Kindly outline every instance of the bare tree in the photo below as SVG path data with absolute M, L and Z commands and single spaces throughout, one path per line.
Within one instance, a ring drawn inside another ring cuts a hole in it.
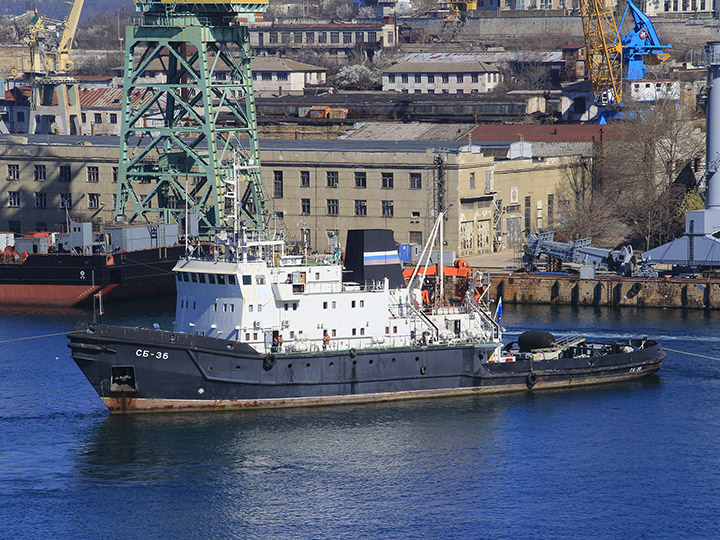
M 598 185 L 592 170 L 592 160 L 587 159 L 577 165 L 566 167 L 563 172 L 563 179 L 556 191 L 558 202 L 558 235 L 567 239 L 577 239 L 587 237 L 593 237 L 595 244 L 604 245 L 613 245 L 623 238 L 625 231 L 621 223 L 613 219 L 613 206 L 607 193 Z
M 697 112 L 693 108 L 671 101 L 652 104 L 629 104 L 625 110 L 625 120 L 615 129 L 616 137 L 614 142 L 606 144 L 605 155 L 600 172 L 600 181 L 603 191 L 608 194 L 618 217 L 629 227 L 632 238 L 641 239 L 644 248 L 648 249 L 667 241 L 675 231 L 677 210 L 687 191 L 687 187 L 676 182 L 680 172 L 702 155 L 704 139 Z

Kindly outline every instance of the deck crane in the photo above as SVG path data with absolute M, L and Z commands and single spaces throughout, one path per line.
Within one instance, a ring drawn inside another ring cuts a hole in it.
M 643 79 L 647 71 L 647 65 L 657 65 L 668 59 L 670 55 L 665 51 L 671 48 L 670 44 L 662 45 L 651 21 L 631 0 L 627 0 L 626 6 L 619 25 L 616 24 L 612 10 L 604 0 L 579 0 L 588 57 L 590 77 L 596 104 L 603 106 L 621 104 L 623 95 L 623 81 L 637 81 Z M 623 27 L 629 13 L 632 18 L 634 27 L 622 36 L 619 29 Z

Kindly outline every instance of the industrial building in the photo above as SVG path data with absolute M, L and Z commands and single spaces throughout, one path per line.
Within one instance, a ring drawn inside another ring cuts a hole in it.
M 299 240 L 303 227 L 309 230 L 311 247 L 322 252 L 329 246 L 329 237 L 338 234 L 343 240 L 346 229 L 376 227 L 393 229 L 398 243 L 423 243 L 431 229 L 438 208 L 446 207 L 448 218 L 445 233 L 448 250 L 462 257 L 520 247 L 524 231 L 555 226 L 559 218 L 556 189 L 573 169 L 582 166 L 581 155 L 532 157 L 531 143 L 481 143 L 468 147 L 466 142 L 395 141 L 280 141 L 262 141 L 260 150 L 264 185 L 292 236 Z M 118 140 L 113 137 L 52 137 L 5 137 L 0 140 L 0 173 L 5 175 L 0 196 L 3 209 L 0 230 L 22 233 L 38 230 L 54 230 L 71 216 L 76 220 L 113 221 L 117 184 Z M 197 179 L 189 176 L 187 183 L 191 186 Z

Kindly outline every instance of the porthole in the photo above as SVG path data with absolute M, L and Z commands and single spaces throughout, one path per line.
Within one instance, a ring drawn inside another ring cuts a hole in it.
M 235 368 L 236 371 L 240 371 L 241 370 L 241 366 L 237 365 Z
M 335 366 L 334 365 L 334 362 L 330 362 L 329 365 L 331 367 Z
M 373 364 L 373 360 L 371 358 L 369 361 L 369 364 Z
M 306 368 L 310 368 L 311 364 L 309 363 L 307 363 L 306 366 Z
M 416 356 L 415 359 L 416 363 L 417 362 L 419 361 L 419 357 Z
M 357 361 L 355 360 L 353 360 L 352 364 L 353 366 L 357 365 Z
M 289 365 L 288 363 L 288 368 L 291 369 L 292 369 L 293 366 L 291 362 Z

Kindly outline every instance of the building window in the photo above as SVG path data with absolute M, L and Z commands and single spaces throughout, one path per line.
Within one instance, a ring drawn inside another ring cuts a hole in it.
M 271 32 L 269 35 L 269 42 L 272 43 L 278 43 L 279 41 L 279 37 L 278 33 L 274 32 Z
M 372 43 L 377 41 L 376 32 L 372 31 L 370 31 L 367 33 L 368 39 L 367 37 L 368 42 Z
M 17 122 L 20 123 L 24 123 L 25 119 L 25 116 L 24 111 L 18 111 L 16 114 Z
M 367 214 L 367 204 L 366 200 L 355 200 L 355 215 L 358 216 L 366 216 Z
M 35 208 L 46 208 L 47 206 L 47 197 L 46 193 L 42 192 L 35 192 L 34 195 L 34 202 Z
M 393 173 L 389 172 L 382 172 L 381 175 L 381 185 L 382 189 L 393 189 L 394 185 L 394 180 Z
M 325 32 L 319 32 L 318 35 L 318 43 L 327 43 L 327 33 Z
M 262 73 L 261 76 L 261 80 L 266 81 L 271 81 L 272 79 L 272 73 Z
M 92 183 L 96 183 L 99 182 L 99 168 L 96 166 L 88 166 L 87 169 L 87 181 Z
M 403 74 L 402 76 L 401 74 L 401 82 L 404 83 L 408 83 L 408 76 L 407 74 Z
M 390 74 L 389 73 L 388 78 L 389 83 L 395 83 L 395 76 L 394 74 Z
M 274 198 L 283 198 L 283 171 L 274 171 L 273 194 Z
M 339 203 L 338 199 L 327 199 L 327 214 L 331 216 L 337 216 L 339 212 Z
M 115 113 L 110 113 L 109 117 L 110 121 L 110 124 L 117 124 L 117 114 Z
M 302 33 L 300 32 L 295 32 L 293 35 L 293 42 L 297 44 L 301 44 L 302 42 Z
M 94 123 L 97 124 L 102 124 L 102 117 L 100 113 L 94 113 Z
M 315 39 L 315 33 L 313 32 L 306 32 L 305 36 L 306 42 L 307 43 L 314 43 Z
M 36 221 L 36 226 L 35 230 L 39 232 L 47 232 L 48 228 L 47 222 L 39 221 L 37 223 Z
M 421 76 L 420 74 L 416 74 L 414 77 L 415 84 L 416 83 L 421 83 Z
M 337 171 L 327 171 L 326 174 L 327 183 L 327 187 L 336 188 L 338 187 L 338 180 L 339 176 Z
M 445 83 L 449 83 L 449 75 L 442 75 L 442 82 Z
M 118 167 L 116 166 L 114 167 L 113 168 L 113 183 L 117 183 L 118 179 Z
M 331 32 L 330 35 L 331 43 L 334 44 L 339 44 L 340 42 L 340 33 L 338 32 Z
M 529 231 L 531 227 L 532 219 L 531 204 L 532 200 L 531 196 L 525 196 L 525 214 L 524 216 L 525 228 Z
M 469 188 L 471 189 L 475 189 L 475 174 L 476 173 L 472 172 L 470 173 L 469 174 Z
M 464 81 L 464 75 L 462 74 L 457 74 L 456 77 L 457 83 L 463 83 Z
M 412 243 L 422 245 L 422 231 L 409 231 L 409 243 Z
M 59 165 L 59 182 L 67 183 L 71 182 L 71 165 Z
M 82 124 L 87 123 L 86 114 L 87 113 L 83 112 L 81 114 L 81 122 L 84 123 Z
M 9 191 L 8 194 L 8 207 L 15 208 L 19 207 L 20 205 L 20 192 L 18 191 Z
M 354 173 L 355 179 L 355 187 L 363 189 L 367 187 L 366 178 L 366 172 L 356 172 Z
M 19 180 L 19 165 L 17 164 L 8 164 L 7 167 L 7 178 L 5 178 L 9 181 Z
M 302 215 L 310 215 L 311 211 L 310 200 L 309 198 L 305 198 L 301 199 L 301 211 Z
M 355 38 L 356 44 L 360 44 L 363 43 L 363 32 L 361 31 L 359 31 L 355 33 Z
M 18 220 L 9 220 L 8 223 L 8 231 L 17 234 L 21 234 L 21 222 Z
M 547 199 L 547 227 L 550 228 L 554 227 L 555 223 L 554 222 L 554 194 L 548 194 Z
M 435 81 L 435 76 L 428 73 L 427 78 L 428 83 L 434 83 Z
M 282 81 L 287 81 L 289 77 L 288 78 L 288 73 L 283 72 L 281 73 L 277 73 L 277 80 Z
M 68 209 L 72 207 L 72 194 L 70 193 L 61 193 L 60 196 L 60 208 L 68 208 Z
M 411 218 L 410 223 L 420 223 L 420 212 L 418 211 L 412 211 L 411 214 Z
M 309 188 L 310 186 L 310 171 L 300 171 L 300 187 L 305 188 Z
M 344 44 L 348 44 L 352 43 L 352 33 L 350 32 L 343 32 L 343 42 Z
M 45 181 L 46 179 L 46 166 L 44 165 L 35 165 L 34 168 L 34 177 L 35 181 Z
M 479 82 L 479 78 L 477 74 L 473 74 L 472 73 L 471 78 L 472 83 L 477 83 Z
M 383 200 L 382 202 L 381 200 L 382 206 L 382 216 L 385 217 L 393 217 L 394 215 L 394 208 L 393 201 L 391 200 Z
M 421 173 L 410 173 L 409 178 L 410 176 L 409 187 L 411 189 L 420 189 L 422 188 L 422 184 Z
M 99 202 L 100 201 L 100 197 L 99 193 L 88 193 L 88 208 L 91 209 L 98 209 L 100 205 Z

